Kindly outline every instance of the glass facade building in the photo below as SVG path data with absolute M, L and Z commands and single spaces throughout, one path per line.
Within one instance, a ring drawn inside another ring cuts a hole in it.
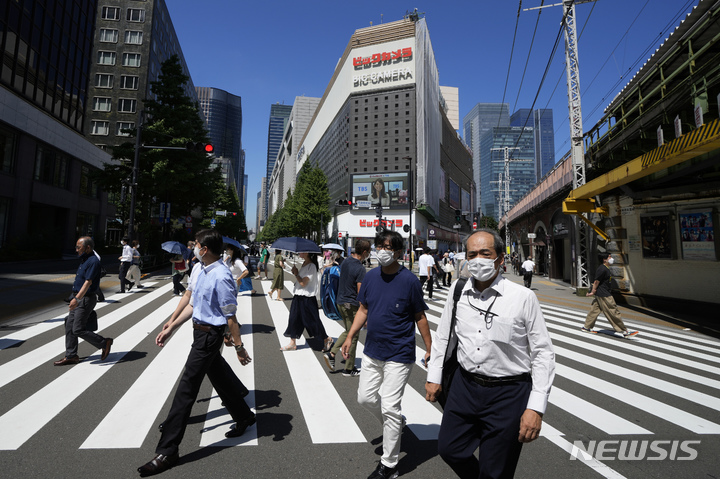
M 266 180 L 270 178 L 281 146 L 285 129 L 292 111 L 292 105 L 275 104 L 271 105 L 268 133 Z M 269 201 L 267 184 L 265 186 L 265 205 Z M 263 215 L 263 219 L 267 220 L 268 209 L 264 207 Z
M 554 135 L 554 131 L 553 114 L 552 109 L 539 109 L 535 110 L 525 109 L 519 109 L 510 117 L 510 125 L 518 127 L 530 127 L 534 128 L 535 140 L 535 169 L 538 181 L 555 166 Z
M 244 163 L 242 157 L 242 110 L 241 97 L 232 94 L 220 89 L 208 87 L 196 87 L 200 108 L 206 120 L 210 140 L 214 147 L 215 156 L 227 159 L 232 166 L 234 184 L 240 200 L 244 197 Z

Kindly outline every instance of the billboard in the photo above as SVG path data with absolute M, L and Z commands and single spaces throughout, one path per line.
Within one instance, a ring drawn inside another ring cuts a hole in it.
M 380 205 L 384 209 L 406 209 L 408 205 L 409 172 L 404 171 L 402 172 L 388 173 L 356 174 L 351 176 L 351 187 L 353 202 L 359 208 L 375 208 Z

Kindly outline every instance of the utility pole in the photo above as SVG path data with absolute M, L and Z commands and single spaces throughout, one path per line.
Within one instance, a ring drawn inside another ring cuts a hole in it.
M 575 4 L 588 3 L 596 0 L 565 0 L 561 3 L 526 9 L 529 10 L 562 5 L 564 10 L 563 18 L 565 42 L 566 68 L 569 108 L 569 121 L 571 132 L 571 158 L 573 174 L 573 190 L 586 184 L 580 88 Z M 573 214 L 574 232 L 573 242 L 576 268 L 576 290 L 578 295 L 584 296 L 589 286 L 589 280 L 587 264 L 588 253 L 588 232 L 584 222 Z

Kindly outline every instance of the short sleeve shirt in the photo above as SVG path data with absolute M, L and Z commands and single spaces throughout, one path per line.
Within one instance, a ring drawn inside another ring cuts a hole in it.
M 358 293 L 357 287 L 357 283 L 362 283 L 366 274 L 366 270 L 359 260 L 349 256 L 340 266 L 340 276 L 338 284 L 338 291 L 336 303 L 340 304 L 351 304 L 358 307 L 357 295 Z
M 227 325 L 227 318 L 236 314 L 237 306 L 237 289 L 230 270 L 218 260 L 210 265 L 201 269 L 198 273 L 192 292 L 193 321 L 219 326 Z
M 368 309 L 367 334 L 364 349 L 364 354 L 377 360 L 404 363 L 411 363 L 415 361 L 415 314 L 429 309 L 423 300 L 420 283 L 415 275 L 402 266 L 396 274 L 388 275 L 383 273 L 380 267 L 374 268 L 365 275 L 357 300 Z
M 76 275 L 73 285 L 73 292 L 79 292 L 86 280 L 91 280 L 92 282 L 88 291 L 89 293 L 93 293 L 97 292 L 100 281 L 101 273 L 101 269 L 100 262 L 94 254 L 85 254 L 81 256 L 81 263 Z
M 611 290 L 611 275 L 609 269 L 604 265 L 600 265 L 596 271 L 595 277 L 595 281 L 600 281 L 595 295 L 599 297 L 608 297 L 612 295 Z

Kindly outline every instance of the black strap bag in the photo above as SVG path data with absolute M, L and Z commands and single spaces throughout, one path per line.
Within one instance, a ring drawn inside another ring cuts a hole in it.
M 447 349 L 444 359 L 441 383 L 441 390 L 437 398 L 440 405 L 444 408 L 448 397 L 453 377 L 459 365 L 457 358 L 457 340 L 452 351 L 449 355 Z M 451 320 L 448 337 L 447 345 L 448 349 L 450 345 L 450 340 L 456 324 L 456 316 L 457 304 L 468 278 L 459 278 L 456 283 L 453 292 L 453 306 Z

